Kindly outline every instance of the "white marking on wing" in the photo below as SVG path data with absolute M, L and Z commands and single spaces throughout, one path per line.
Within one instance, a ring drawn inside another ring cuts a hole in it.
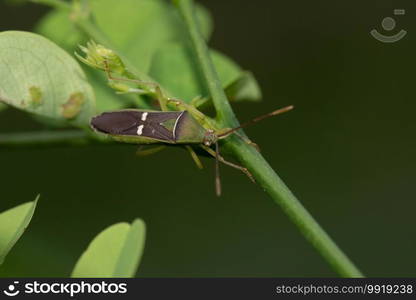
M 142 121 L 146 121 L 147 115 L 148 117 L 148 112 L 144 112 L 143 114 L 142 112 L 141 119 Z
M 145 125 L 140 125 L 139 127 L 138 125 L 137 134 L 138 135 L 142 135 L 143 130 L 144 126 Z
M 186 111 L 182 111 L 182 112 L 178 117 L 175 122 L 174 127 L 172 132 L 173 138 L 176 142 L 176 128 L 179 120 L 185 112 Z

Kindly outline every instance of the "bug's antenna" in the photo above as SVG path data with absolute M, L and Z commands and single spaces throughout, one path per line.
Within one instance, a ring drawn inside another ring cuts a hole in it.
M 221 183 L 219 165 L 219 149 L 218 142 L 216 142 L 215 145 L 215 158 L 216 160 L 215 165 L 216 173 L 215 180 L 216 194 L 219 198 L 221 195 Z
M 270 117 L 278 115 L 284 113 L 293 109 L 294 107 L 293 105 L 289 105 L 291 106 L 284 107 L 264 115 L 262 115 L 251 120 L 235 128 L 233 128 L 223 133 L 218 135 L 219 138 L 224 138 L 231 134 L 232 133 L 238 130 L 246 127 L 253 124 Z

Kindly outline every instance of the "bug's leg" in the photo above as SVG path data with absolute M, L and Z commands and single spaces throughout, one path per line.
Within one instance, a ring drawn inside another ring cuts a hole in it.
M 248 138 L 247 137 L 242 135 L 237 132 L 234 132 L 235 136 L 236 135 L 242 140 L 249 145 L 254 147 L 258 152 L 261 152 L 261 150 L 259 146 L 257 146 L 259 145 L 253 142 Z
M 160 86 L 158 85 L 157 84 L 155 88 L 156 96 L 162 111 L 168 111 L 168 109 L 167 105 L 169 101 L 169 98 L 166 96 L 164 94 Z
M 136 152 L 136 155 L 141 157 L 151 155 L 157 153 L 166 148 L 167 147 L 163 145 L 159 145 L 161 146 L 151 147 L 147 149 L 146 149 L 142 146 L 139 147 Z
M 241 166 L 230 162 L 224 159 L 219 153 L 217 155 L 216 151 L 212 150 L 211 148 L 204 145 L 201 145 L 201 147 L 211 155 L 214 157 L 217 157 L 219 161 L 225 164 L 241 171 L 246 174 L 253 183 L 255 183 L 255 180 L 253 176 L 248 170 L 247 168 Z
M 122 81 L 135 83 L 139 85 L 148 87 L 151 86 L 154 90 L 159 85 L 155 82 L 145 81 L 134 79 L 119 77 L 113 77 L 107 61 L 105 59 L 104 61 L 104 70 L 106 74 L 108 80 L 118 81 Z
M 216 172 L 215 181 L 216 193 L 218 197 L 221 196 L 222 191 L 221 182 L 220 172 L 219 165 L 219 151 L 218 140 L 215 144 L 215 160 L 216 158 L 215 164 L 215 168 Z
M 187 145 L 185 147 L 189 152 L 193 160 L 199 169 L 203 169 L 203 167 L 202 163 L 199 158 L 197 154 L 195 152 L 191 146 Z
M 196 96 L 198 97 L 193 98 L 190 103 L 193 106 L 197 108 L 203 106 L 208 101 L 207 98 L 204 98 L 200 96 Z
M 154 82 L 145 81 L 134 79 L 117 77 L 113 77 L 111 73 L 111 71 L 106 60 L 104 60 L 105 69 L 104 67 L 104 69 L 108 80 L 114 81 L 118 81 L 131 82 L 136 84 L 140 87 L 147 87 L 147 88 L 151 87 L 152 90 L 145 91 L 140 89 L 136 91 L 136 93 L 145 94 L 146 94 L 146 92 L 155 94 L 156 97 L 158 101 L 162 111 L 168 111 L 167 107 L 168 97 L 165 96 L 161 89 L 160 85 Z
M 235 134 L 237 136 L 242 140 L 249 145 L 254 147 L 259 152 L 260 152 L 260 148 L 257 144 L 253 142 L 247 137 L 243 135 L 242 135 L 236 131 L 226 135 L 221 136 L 222 133 L 230 131 L 230 128 L 225 128 L 223 129 L 217 130 L 216 132 L 220 137 L 220 139 L 223 139 L 227 137 L 231 134 Z

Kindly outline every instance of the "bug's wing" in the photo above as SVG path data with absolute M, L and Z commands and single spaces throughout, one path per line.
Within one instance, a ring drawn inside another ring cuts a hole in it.
M 119 134 L 128 136 L 132 136 L 146 138 L 156 139 L 161 141 L 174 142 L 174 138 L 172 132 L 167 129 L 163 126 L 157 123 L 144 122 L 137 125 L 133 126 L 128 129 L 124 130 Z
M 161 140 L 165 140 L 167 141 L 174 142 L 175 140 L 174 135 L 173 137 L 173 132 L 164 127 L 163 125 L 154 123 L 148 123 L 150 124 L 146 124 L 143 130 L 143 134 L 141 135 Z
M 91 127 L 95 130 L 103 133 L 115 135 L 124 134 L 124 132 L 138 126 L 138 120 L 140 120 L 141 113 L 138 111 L 118 111 L 114 112 L 105 112 L 91 119 Z
M 152 111 L 154 112 L 148 112 L 148 114 L 145 121 L 151 123 L 157 123 L 157 124 L 166 122 L 167 121 L 171 120 L 175 121 L 178 117 L 182 115 L 183 111 L 160 112 L 158 112 Z
M 140 136 L 152 138 L 171 143 L 175 143 L 175 133 L 174 128 L 176 123 L 183 113 L 184 112 L 178 111 L 180 112 L 149 112 L 141 118 L 142 124 L 141 122 L 142 127 L 141 130 L 138 130 Z
M 125 142 L 144 143 L 146 144 L 158 142 L 172 143 L 176 143 L 177 140 L 175 134 L 177 125 L 179 120 L 184 113 L 183 111 L 171 112 L 162 112 L 135 110 L 129 109 L 131 110 L 124 110 L 108 112 L 105 112 L 95 117 L 91 121 L 91 127 L 97 131 L 111 136 L 117 140 Z

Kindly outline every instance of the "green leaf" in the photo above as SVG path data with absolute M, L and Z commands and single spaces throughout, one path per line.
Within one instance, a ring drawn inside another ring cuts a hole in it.
M 62 48 L 66 50 L 72 54 L 77 48 L 78 44 L 85 39 L 85 38 L 81 32 L 80 33 L 72 21 L 71 23 L 70 17 L 67 12 L 59 9 L 52 10 L 41 19 L 37 25 L 35 31 L 39 33 L 58 44 Z
M 207 98 L 209 94 L 203 82 L 192 52 L 185 46 L 176 43 L 167 45 L 157 51 L 153 58 L 149 75 L 153 77 L 176 97 L 188 102 L 197 97 L 203 98 Z M 247 100 L 256 101 L 260 99 L 261 93 L 256 81 L 252 75 L 248 72 L 242 71 L 240 67 L 228 57 L 214 50 L 211 50 L 211 56 L 223 86 L 228 92 L 229 100 Z
M 120 50 L 137 68 L 143 72 L 147 72 L 150 66 L 150 62 L 155 51 L 162 47 L 167 43 L 173 41 L 185 41 L 188 39 L 186 29 L 176 10 L 168 1 L 160 0 L 129 0 L 117 1 L 116 5 L 113 0 L 90 1 L 97 25 L 108 35 L 111 40 Z M 198 10 L 199 23 L 206 38 L 211 31 L 211 22 L 210 17 L 206 10 Z
M 39 197 L 38 195 L 34 202 L 28 202 L 8 210 L 0 214 L 0 266 L 4 261 L 5 257 L 24 232 L 30 221 L 33 215 L 34 211 L 36 207 Z
M 108 0 L 90 1 L 93 14 L 96 18 L 98 26 L 109 36 L 120 52 L 132 62 L 141 71 L 149 74 L 161 83 L 170 93 L 172 97 L 180 98 L 188 102 L 198 96 L 204 98 L 204 103 L 208 102 L 208 94 L 202 82 L 192 54 L 187 51 L 189 38 L 181 20 L 169 2 L 160 0 L 129 0 L 119 1 L 116 5 Z M 250 73 L 245 72 L 234 62 L 224 55 L 216 51 L 212 51 L 213 59 L 230 101 L 258 101 L 261 97 L 261 93 L 256 81 Z M 88 39 L 75 30 L 68 17 L 63 11 L 53 11 L 38 25 L 38 31 L 56 41 L 71 53 L 76 50 L 77 44 Z M 97 96 L 97 107 L 99 111 L 105 111 L 123 108 L 132 103 L 134 96 L 115 95 L 113 91 L 107 88 L 99 76 L 89 76 Z M 212 30 L 212 20 L 208 11 L 201 6 L 197 6 L 197 16 L 205 38 L 208 39 Z M 123 18 L 123 22 L 118 21 Z
M 90 1 L 92 12 L 98 25 L 113 42 L 119 51 L 131 61 L 141 72 L 146 73 L 150 66 L 151 59 L 156 51 L 172 41 L 187 41 L 187 33 L 177 12 L 168 1 L 160 0 L 126 0 L 114 2 L 113 0 Z M 76 51 L 79 44 L 84 44 L 89 38 L 82 35 L 71 22 L 67 13 L 59 10 L 53 10 L 41 20 L 37 27 L 36 31 L 49 38 L 65 49 L 70 53 Z M 115 110 L 125 107 L 136 98 L 131 95 L 115 95 L 113 91 L 105 86 L 107 82 L 98 76 L 89 76 L 90 82 L 93 87 L 97 97 L 97 111 Z M 212 21 L 209 12 L 201 6 L 197 6 L 197 13 L 204 36 L 208 39 L 212 31 Z
M 256 102 L 261 100 L 262 96 L 261 90 L 256 79 L 250 71 L 246 71 L 241 73 L 239 78 L 230 84 L 226 87 L 225 91 L 230 102 L 231 101 L 252 101 Z
M 142 220 L 136 219 L 131 225 L 127 223 L 118 223 L 109 227 L 96 236 L 82 255 L 78 261 L 71 276 L 76 278 L 85 277 L 133 277 L 137 270 L 143 251 L 145 239 L 145 225 Z
M 95 102 L 93 90 L 86 80 L 84 73 L 76 61 L 63 50 L 53 43 L 41 36 L 32 33 L 15 31 L 0 32 L 0 99 L 6 103 L 22 110 L 42 116 L 58 120 L 64 120 L 78 126 L 86 126 L 95 111 Z

